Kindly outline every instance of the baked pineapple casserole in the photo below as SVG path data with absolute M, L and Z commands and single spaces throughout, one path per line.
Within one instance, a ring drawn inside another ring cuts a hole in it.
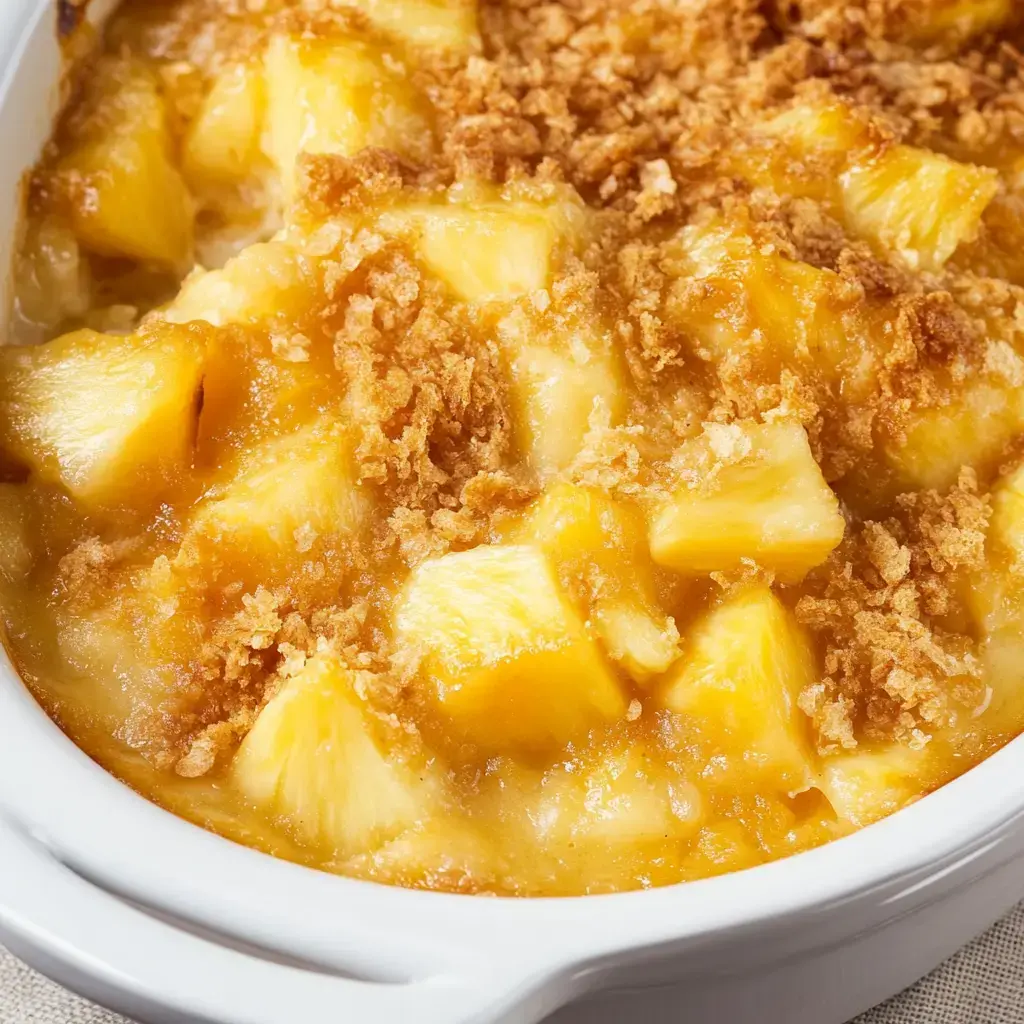
M 0 351 L 0 591 L 9 649 L 37 698 L 84 751 L 146 795 L 198 824 L 280 856 L 353 876 L 414 887 L 520 895 L 592 893 L 659 885 L 730 871 L 815 846 L 882 818 L 967 769 L 1024 728 L 1024 14 L 1011 0 L 127 0 L 99 40 L 73 5 L 62 19 L 75 60 L 65 112 L 29 183 L 7 343 Z

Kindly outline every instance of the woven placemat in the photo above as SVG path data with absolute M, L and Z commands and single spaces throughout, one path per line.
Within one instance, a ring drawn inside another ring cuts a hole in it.
M 855 1024 L 1024 1024 L 1024 903 L 1010 915 L 915 986 L 859 1018 Z M 46 980 L 0 948 L 0 1024 L 128 1024 L 125 1019 L 90 1004 Z

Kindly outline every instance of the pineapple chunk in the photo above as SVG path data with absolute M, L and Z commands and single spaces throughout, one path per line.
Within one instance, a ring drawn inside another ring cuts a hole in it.
M 16 259 L 14 287 L 18 316 L 15 320 L 28 320 L 35 331 L 15 336 L 18 341 L 44 340 L 53 337 L 68 320 L 78 320 L 88 312 L 92 296 L 89 262 L 82 255 L 76 237 L 69 224 L 55 216 L 29 217 L 24 240 Z M 11 328 L 16 330 L 18 325 L 16 321 Z
M 109 76 L 101 69 L 102 114 L 60 164 L 58 171 L 71 197 L 71 224 L 82 245 L 100 254 L 149 261 L 179 270 L 187 265 L 192 247 L 192 204 L 182 177 L 171 159 L 171 141 L 164 102 L 151 75 L 136 65 L 125 67 L 119 66 Z
M 730 781 L 746 776 L 752 782 L 767 780 L 779 790 L 795 793 L 807 788 L 815 776 L 809 721 L 796 705 L 801 690 L 818 678 L 810 643 L 795 620 L 768 588 L 758 587 L 727 601 L 698 622 L 688 639 L 683 659 L 666 681 L 661 700 L 668 708 L 693 720 L 713 759 L 724 758 Z
M 758 184 L 772 186 L 778 193 L 816 198 L 834 206 L 849 230 L 877 246 L 898 255 L 912 268 L 939 271 L 960 244 L 976 237 L 984 211 L 999 189 L 997 171 L 958 162 L 930 150 L 888 143 L 885 132 L 867 123 L 842 103 L 795 107 L 762 126 L 764 137 L 779 141 L 765 152 L 756 145 L 736 158 L 736 172 Z
M 1001 458 L 1009 442 L 1024 430 L 1024 395 L 1019 390 L 983 382 L 977 382 L 963 388 L 948 404 L 916 411 L 903 429 L 901 444 L 889 440 L 884 449 L 888 460 L 896 471 L 900 486 L 910 489 L 934 488 L 944 489 L 955 483 L 962 466 L 981 468 Z
M 749 145 L 728 156 L 729 165 L 738 176 L 759 186 L 770 188 L 779 194 L 810 198 L 832 205 L 840 195 L 838 177 L 853 158 L 863 159 L 878 151 L 883 137 L 843 102 L 828 103 L 800 103 L 755 127 Z
M 566 469 L 581 450 L 595 409 L 605 411 L 613 422 L 622 415 L 623 393 L 610 355 L 584 353 L 582 358 L 575 352 L 562 353 L 540 345 L 527 345 L 515 353 L 511 358 L 512 394 L 515 405 L 515 430 L 520 449 L 529 456 L 530 467 L 544 479 Z
M 823 760 L 819 786 L 839 818 L 859 828 L 885 817 L 914 800 L 921 792 L 922 754 L 903 747 L 831 756 Z
M 352 536 L 365 514 L 366 502 L 355 478 L 348 445 L 340 429 L 321 423 L 273 440 L 249 452 L 236 476 L 225 486 L 215 490 L 197 506 L 181 557 L 191 560 L 193 544 L 202 547 L 207 563 L 242 563 L 257 581 L 266 582 L 300 563 L 316 547 Z
M 855 233 L 883 249 L 898 254 L 910 267 L 939 271 L 962 242 L 973 240 L 977 235 L 985 209 L 998 190 L 998 172 L 957 162 L 942 155 L 898 144 L 874 160 L 853 166 L 842 178 L 843 207 L 847 226 Z
M 364 12 L 375 25 L 415 45 L 458 52 L 472 51 L 479 48 L 475 6 L 462 0 L 355 0 L 353 5 Z
M 161 314 L 173 324 L 202 320 L 216 327 L 234 323 L 242 324 L 279 318 L 293 324 L 309 305 L 311 298 L 309 271 L 305 261 L 293 247 L 279 240 L 248 246 L 219 270 L 195 272 L 186 279 L 177 297 Z
M 583 232 L 583 211 L 577 200 L 566 198 L 547 204 L 526 200 L 500 198 L 477 201 L 454 201 L 445 205 L 413 206 L 383 213 L 378 221 L 381 229 L 389 233 L 409 236 L 429 270 L 445 282 L 463 300 L 473 302 L 510 299 L 546 288 L 549 284 L 553 251 L 561 240 L 577 247 Z
M 804 429 L 796 423 L 778 422 L 762 425 L 746 422 L 727 426 L 711 425 L 702 437 L 686 443 L 682 454 L 685 465 L 694 470 L 695 484 L 684 486 L 655 514 L 650 531 L 650 549 L 655 562 L 678 571 L 696 574 L 737 569 L 750 560 L 774 572 L 784 582 L 796 581 L 821 562 L 842 539 L 845 525 L 835 496 L 825 482 L 811 452 Z
M 1007 475 L 992 489 L 992 514 L 986 544 L 985 567 L 972 575 L 967 590 L 967 602 L 981 635 L 986 695 L 973 713 L 990 733 L 1016 734 L 1024 725 L 1024 572 L 1024 466 Z
M 352 858 L 344 864 L 344 872 L 388 884 L 410 887 L 436 889 L 452 892 L 476 893 L 485 890 L 493 891 L 506 881 L 510 873 L 503 850 L 470 822 L 446 815 L 402 833 L 379 848 Z
M 0 445 L 26 462 L 45 480 L 63 485 L 73 497 L 87 504 L 104 506 L 128 501 L 152 503 L 164 485 L 188 465 L 195 431 L 204 349 L 201 337 L 189 329 L 159 325 L 129 336 L 111 336 L 84 329 L 39 346 L 0 348 Z
M 608 657 L 619 665 L 637 682 L 643 684 L 667 670 L 680 655 L 679 636 L 674 620 L 654 605 L 636 597 L 598 598 L 593 607 L 593 628 L 601 640 Z
M 568 467 L 582 449 L 594 416 L 603 425 L 617 424 L 624 412 L 625 398 L 611 336 L 602 328 L 596 310 L 544 317 L 518 307 L 510 311 L 498 324 L 499 334 L 509 364 L 516 439 L 534 471 L 542 478 L 552 477 Z
M 34 554 L 29 532 L 30 513 L 25 487 L 9 484 L 0 484 L 0 577 L 9 582 L 20 580 L 31 570 L 34 559 Z
M 608 656 L 640 683 L 667 670 L 679 654 L 678 633 L 674 621 L 662 612 L 655 597 L 650 558 L 645 541 L 643 520 L 638 512 L 595 490 L 561 482 L 552 486 L 538 501 L 518 531 L 519 540 L 539 545 L 556 568 L 563 587 L 570 591 L 582 589 L 581 598 Z
M 704 810 L 700 794 L 692 784 L 670 772 L 660 765 L 661 756 L 635 747 L 602 756 L 597 766 L 582 774 L 557 767 L 544 778 L 537 807 L 529 815 L 539 843 L 550 848 L 582 847 L 580 853 L 590 858 L 626 847 L 689 839 L 701 826 Z
M 344 858 L 377 847 L 415 824 L 422 812 L 425 790 L 412 770 L 395 755 L 396 743 L 358 694 L 359 677 L 325 655 L 317 655 L 269 701 L 239 748 L 232 766 L 232 779 L 246 797 L 282 818 L 303 841 Z
M 1002 479 L 992 491 L 992 514 L 988 537 L 989 547 L 1003 554 L 1010 562 L 1024 567 L 1024 466 L 1020 466 Z
M 753 866 L 764 862 L 765 854 L 748 831 L 738 820 L 721 819 L 701 829 L 693 845 L 689 860 L 691 867 L 690 877 L 699 878 L 712 876 Z
M 296 163 L 299 153 L 353 155 L 368 145 L 389 149 L 414 159 L 426 156 L 432 145 L 431 128 L 419 101 L 404 74 L 392 69 L 367 45 L 353 38 L 303 39 L 278 35 L 272 39 L 266 54 L 267 112 L 266 152 L 279 171 L 287 196 L 294 191 Z
M 998 28 L 1008 20 L 1013 10 L 1013 0 L 933 0 L 923 18 L 919 14 L 908 27 L 906 35 L 911 41 L 928 43 L 945 36 L 952 35 L 961 40 Z
M 242 63 L 229 66 L 216 78 L 184 140 L 183 170 L 192 184 L 239 182 L 251 174 L 260 152 L 260 142 L 264 113 L 264 88 L 262 67 Z
M 562 593 L 544 553 L 529 546 L 486 546 L 424 562 L 414 571 L 398 604 L 395 621 L 400 640 L 423 651 L 424 681 L 439 712 L 472 741 L 490 750 L 553 750 L 585 735 L 590 727 L 622 717 L 627 709 L 624 697 L 580 619 Z
M 717 361 L 744 351 L 809 365 L 834 377 L 841 362 L 852 353 L 844 328 L 840 278 L 835 273 L 783 257 L 773 248 L 766 250 L 745 233 L 719 223 L 687 227 L 679 234 L 680 262 L 671 308 L 673 315 Z M 700 281 L 703 287 L 694 289 L 693 281 Z
M 781 139 L 799 155 L 823 152 L 845 155 L 865 145 L 869 137 L 866 125 L 854 115 L 849 107 L 841 103 L 828 103 L 817 105 L 798 104 L 760 126 L 760 131 L 767 136 Z
M 61 657 L 80 677 L 62 697 L 71 705 L 81 706 L 91 723 L 103 722 L 106 731 L 162 768 L 171 768 L 181 754 L 176 729 L 196 720 L 193 700 L 203 692 L 192 688 L 192 663 L 203 642 L 204 624 L 164 555 L 150 565 L 127 568 L 102 587 L 103 600 L 83 608 L 79 599 L 58 609 L 55 631 Z

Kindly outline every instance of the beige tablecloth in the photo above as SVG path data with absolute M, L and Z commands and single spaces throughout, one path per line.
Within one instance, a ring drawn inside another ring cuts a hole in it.
M 1017 910 L 914 987 L 858 1019 L 857 1024 L 1024 1024 L 1024 903 Z M 0 949 L 0 1024 L 126 1024 L 123 1018 L 88 1004 L 46 980 Z

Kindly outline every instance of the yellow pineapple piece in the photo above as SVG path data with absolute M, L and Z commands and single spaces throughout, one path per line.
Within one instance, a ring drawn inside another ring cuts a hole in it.
M 838 103 L 797 104 L 761 125 L 759 131 L 767 136 L 783 139 L 791 149 L 800 155 L 821 152 L 846 154 L 866 144 L 869 134 L 867 127 L 846 104 Z
M 203 320 L 216 327 L 234 323 L 244 324 L 279 318 L 293 324 L 310 305 L 312 287 L 307 263 L 295 248 L 281 240 L 249 245 L 217 271 L 197 270 L 185 280 L 177 297 L 162 312 L 163 318 L 175 323 Z
M 692 848 L 689 860 L 693 870 L 689 877 L 698 878 L 712 876 L 753 866 L 764 862 L 765 855 L 749 832 L 738 820 L 720 819 L 700 829 Z
M 91 278 L 88 261 L 83 256 L 74 233 L 67 221 L 55 216 L 34 217 L 30 215 L 22 244 L 15 263 L 14 295 L 19 319 L 30 321 L 37 335 L 15 336 L 17 340 L 29 341 L 50 338 L 70 319 L 78 319 L 87 313 L 91 302 Z
M 475 6 L 462 0 L 356 0 L 354 6 L 363 11 L 376 26 L 415 45 L 459 52 L 473 51 L 480 48 Z
M 967 466 L 983 469 L 1002 456 L 1009 442 L 1024 430 L 1024 396 L 1016 389 L 979 380 L 962 387 L 954 397 L 942 405 L 913 411 L 902 431 L 903 439 L 886 441 L 884 448 L 888 461 L 896 471 L 900 486 L 909 489 L 933 488 L 944 489 L 956 482 L 961 468 Z
M 891 748 L 834 755 L 823 759 L 818 786 L 828 799 L 838 818 L 857 827 L 863 827 L 890 814 L 916 799 L 921 793 L 924 758 L 921 752 L 895 746 Z
M 799 424 L 783 421 L 762 425 L 750 422 L 709 426 L 701 437 L 686 443 L 680 457 L 692 481 L 684 485 L 655 513 L 650 530 L 650 549 L 655 562 L 678 571 L 696 574 L 739 569 L 745 562 L 755 562 L 787 582 L 801 579 L 809 570 L 823 561 L 842 538 L 845 524 L 835 496 L 824 480 L 812 454 L 805 431 Z
M 1018 563 L 1024 569 L 1024 465 L 1007 474 L 992 490 L 992 514 L 990 522 L 988 539 L 989 549 L 997 552 L 1011 564 Z
M 193 708 L 188 705 L 193 695 L 191 665 L 203 642 L 203 622 L 174 574 L 168 558 L 160 555 L 150 564 L 126 568 L 102 587 L 103 599 L 82 606 L 78 601 L 59 609 L 56 619 L 56 635 L 61 657 L 81 677 L 63 697 L 71 704 L 81 702 L 91 723 L 103 722 L 104 730 L 163 768 L 171 768 L 181 753 L 174 730 L 184 725 Z
M 761 126 L 766 146 L 755 145 L 735 158 L 737 173 L 759 184 L 768 185 L 781 194 L 814 197 L 834 206 L 851 232 L 903 259 L 912 268 L 939 271 L 961 243 L 976 237 L 983 213 L 998 190 L 997 171 L 962 163 L 925 149 L 891 143 L 886 130 L 865 121 L 842 103 L 799 105 Z
M 615 422 L 621 415 L 624 401 L 619 379 L 610 355 L 597 352 L 562 352 L 540 345 L 526 345 L 511 355 L 512 394 L 515 405 L 515 430 L 520 449 L 527 454 L 532 468 L 542 477 L 549 477 L 566 468 L 581 450 L 595 410 L 607 413 L 609 419 Z
M 188 465 L 198 416 L 197 401 L 205 348 L 201 336 L 185 328 L 158 325 L 128 336 L 105 335 L 84 329 L 39 346 L 0 348 L 0 443 L 8 452 L 28 463 L 42 479 L 63 485 L 74 498 L 91 505 L 108 505 L 128 501 L 148 504 L 156 499 L 162 486 Z
M 26 488 L 20 485 L 0 484 L 0 578 L 9 582 L 14 582 L 23 578 L 32 569 L 34 554 L 29 529 L 31 510 L 27 500 Z
M 263 125 L 265 100 L 262 66 L 240 63 L 229 66 L 215 79 L 185 137 L 183 152 L 183 168 L 188 180 L 194 184 L 236 182 L 243 180 L 251 174 L 260 154 L 260 139 Z
M 399 756 L 395 730 L 375 715 L 359 693 L 359 677 L 323 653 L 308 661 L 299 673 L 287 681 L 264 708 L 233 759 L 232 780 L 247 797 L 287 823 L 302 841 L 344 858 L 374 848 L 415 824 L 424 810 L 425 789 L 414 772 Z
M 932 0 L 926 11 L 916 14 L 912 13 L 905 35 L 913 41 L 926 43 L 951 35 L 960 40 L 998 28 L 1008 20 L 1013 10 L 1013 0 Z
M 981 636 L 986 693 L 973 715 L 992 734 L 1012 735 L 1024 728 L 1024 466 L 1006 475 L 992 490 L 992 512 L 986 544 L 985 566 L 970 577 L 966 589 L 966 600 Z
M 234 477 L 224 485 L 216 488 L 197 506 L 186 539 L 182 558 L 193 558 L 192 545 L 199 545 L 208 564 L 224 563 L 241 564 L 258 583 L 277 578 L 328 547 L 355 534 L 366 512 L 368 502 L 358 486 L 347 440 L 341 428 L 323 422 L 267 442 L 249 452 Z
M 171 157 L 171 140 L 164 103 L 153 77 L 138 65 L 118 65 L 108 72 L 104 64 L 93 87 L 101 99 L 101 115 L 83 129 L 82 136 L 62 160 L 57 171 L 70 197 L 72 228 L 84 247 L 104 255 L 148 261 L 177 269 L 187 266 L 192 246 L 192 204 L 182 178 Z
M 558 482 L 545 492 L 516 533 L 520 540 L 539 545 L 555 567 L 564 588 L 578 592 L 608 656 L 640 683 L 668 669 L 679 653 L 679 637 L 674 621 L 660 610 L 655 596 L 650 556 L 647 548 L 643 518 L 639 512 L 594 489 Z
M 470 821 L 447 814 L 420 823 L 378 848 L 353 857 L 343 865 L 346 873 L 393 885 L 470 893 L 493 891 L 508 880 L 510 874 L 503 848 Z
M 799 792 L 813 783 L 814 760 L 809 721 L 796 705 L 800 691 L 818 677 L 810 643 L 795 620 L 768 588 L 758 587 L 726 601 L 698 622 L 687 639 L 683 657 L 667 678 L 662 695 L 664 705 L 695 723 L 711 758 L 724 758 L 725 775 L 732 785 L 738 779 L 771 784 L 780 791 Z
M 668 669 L 678 658 L 680 651 L 678 631 L 672 618 L 664 614 L 657 606 L 633 597 L 601 598 L 593 603 L 593 628 L 601 640 L 608 657 L 619 665 L 637 682 L 643 684 Z
M 780 194 L 811 198 L 833 204 L 839 195 L 838 176 L 855 156 L 863 159 L 878 151 L 881 137 L 870 124 L 843 102 L 828 103 L 800 103 L 755 126 L 748 144 L 727 156 L 728 166 L 738 176 L 759 186 L 770 188 Z
M 858 164 L 849 169 L 842 178 L 843 207 L 846 224 L 855 233 L 885 250 L 898 254 L 910 267 L 934 271 L 940 270 L 961 243 L 976 238 L 985 209 L 998 190 L 998 173 L 993 170 L 956 162 L 940 154 L 898 144 L 870 162 Z
M 546 774 L 540 789 L 537 805 L 529 814 L 538 843 L 551 849 L 577 848 L 580 855 L 589 859 L 607 852 L 619 853 L 623 847 L 642 847 L 647 844 L 662 845 L 668 840 L 687 840 L 700 828 L 705 816 L 703 801 L 696 787 L 659 764 L 663 756 L 633 744 L 629 749 L 603 754 L 596 765 L 583 771 L 566 771 L 560 766 Z
M 549 203 L 499 196 L 463 200 L 456 192 L 449 203 L 408 207 L 382 213 L 378 224 L 384 231 L 409 237 L 430 272 L 442 279 L 463 300 L 473 302 L 510 299 L 546 288 L 550 282 L 553 253 L 561 241 L 575 248 L 584 234 L 585 213 L 574 195 L 566 194 Z
M 473 742 L 492 750 L 552 751 L 585 736 L 590 727 L 622 717 L 627 703 L 579 616 L 563 594 L 547 559 L 539 549 L 522 545 L 480 547 L 424 562 L 414 571 L 398 603 L 395 620 L 399 640 L 422 651 L 422 680 L 439 713 Z
M 419 99 L 403 73 L 385 62 L 370 46 L 354 38 L 308 39 L 278 35 L 271 42 L 266 53 L 267 127 L 264 148 L 281 175 L 286 195 L 294 189 L 296 161 L 300 153 L 352 155 L 369 145 L 389 149 L 414 159 L 426 156 L 432 145 L 431 129 Z
M 774 246 L 759 246 L 748 233 L 715 221 L 707 225 L 686 227 L 679 234 L 679 284 L 674 292 L 671 308 L 674 316 L 694 336 L 712 359 L 720 360 L 741 352 L 750 352 L 780 360 L 800 363 L 833 376 L 852 351 L 842 321 L 844 306 L 838 274 L 781 256 Z M 704 287 L 693 289 L 693 281 L 700 281 Z

